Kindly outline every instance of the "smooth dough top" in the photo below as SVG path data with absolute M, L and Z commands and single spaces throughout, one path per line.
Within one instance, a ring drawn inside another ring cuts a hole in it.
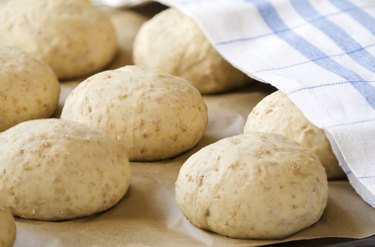
M 45 64 L 32 57 L 31 55 L 9 47 L 0 47 L 0 132 L 20 122 L 31 119 L 42 118 L 48 117 L 54 112 L 57 107 L 60 89 L 60 84 L 52 70 Z M 1 29 L 2 24 L 0 24 Z
M 311 225 L 319 219 L 326 207 L 328 194 L 328 185 L 325 172 L 317 157 L 297 143 L 282 136 L 270 133 L 249 133 L 223 139 L 202 149 L 190 157 L 183 165 L 179 173 L 176 183 L 176 200 L 183 214 L 196 226 L 224 235 L 237 238 L 266 239 L 282 238 L 294 233 Z
M 0 191 L 8 196 L 11 209 L 14 215 L 25 218 L 47 220 L 56 220 L 67 219 L 89 215 L 105 210 L 117 203 L 124 195 L 128 189 L 130 177 L 130 166 L 126 155 L 118 143 L 96 131 L 74 122 L 57 119 L 44 119 L 24 122 L 0 134 Z
M 125 145 L 126 151 L 131 161 L 150 160 L 158 160 L 175 156 L 193 147 L 201 139 L 207 124 L 207 108 L 198 90 L 190 83 L 180 78 L 166 74 L 141 68 L 136 66 L 126 66 L 119 69 L 99 73 L 89 78 L 76 87 L 66 100 L 62 113 L 61 118 L 79 122 L 100 130 L 111 136 Z
M 112 25 L 107 16 L 86 1 L 80 0 L 9 0 L 0 4 L 0 45 L 5 45 L 12 46 L 33 54 L 38 58 L 49 65 L 60 79 L 65 79 L 85 75 L 93 72 L 101 68 L 109 62 L 115 54 L 116 48 L 116 36 Z
M 0 221 L 1 225 L 0 230 L 0 246 L 3 247 L 12 247 L 16 236 L 16 226 L 15 221 L 12 214 L 10 210 L 7 205 L 6 200 L 4 195 L 0 195 Z
M 287 137 L 299 143 L 317 155 L 325 169 L 329 179 L 333 179 L 343 177 L 345 174 L 339 165 L 328 140 L 323 130 L 312 124 L 286 95 L 279 91 L 278 91 L 266 97 L 256 105 L 248 117 L 244 129 L 244 133 L 256 131 L 269 132 L 276 133 Z
M 134 60 L 135 64 L 151 68 L 157 68 L 163 71 L 183 78 L 191 82 L 202 93 L 215 93 L 222 92 L 244 85 L 248 80 L 246 76 L 227 62 L 221 56 L 209 42 L 195 22 L 190 18 L 184 15 L 176 9 L 171 8 L 158 14 L 143 25 L 136 38 L 134 45 Z

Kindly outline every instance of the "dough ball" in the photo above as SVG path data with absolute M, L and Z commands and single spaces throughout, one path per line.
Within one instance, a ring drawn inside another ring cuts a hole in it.
M 89 4 L 88 1 L 78 0 L 13 0 L 4 2 L 0 8 L 0 45 L 7 45 L 16 47 L 22 50 L 33 54 L 38 58 L 48 64 L 54 71 L 60 79 L 65 79 L 85 75 L 98 70 L 108 63 L 114 55 L 116 50 L 116 36 L 111 23 L 106 15 L 99 10 Z
M 278 91 L 266 97 L 256 105 L 248 117 L 244 129 L 244 133 L 255 131 L 270 132 L 285 136 L 299 143 L 318 156 L 327 173 L 328 179 L 333 179 L 342 177 L 345 175 L 332 151 L 330 144 L 323 130 L 318 128 L 306 119 L 304 115 L 286 95 L 279 91 Z
M 124 144 L 125 151 L 131 161 L 147 161 L 164 159 L 175 156 L 193 147 L 200 139 L 204 133 L 207 122 L 207 109 L 199 92 L 189 82 L 174 76 L 133 66 L 126 66 L 116 70 L 106 71 L 95 75 L 78 85 L 68 97 L 62 112 L 61 118 L 80 122 L 107 134 Z
M 16 226 L 15 221 L 11 212 L 6 204 L 6 200 L 2 194 L 0 197 L 0 246 L 3 247 L 12 247 L 16 236 Z
M 321 216 L 327 204 L 328 190 L 327 178 L 324 170 L 317 157 L 298 144 L 282 136 L 270 133 L 255 132 L 226 138 L 203 148 L 188 159 L 182 166 L 177 179 L 175 191 L 177 203 L 186 218 L 196 226 L 205 229 L 227 236 L 237 238 L 264 239 L 273 239 L 286 237 L 315 223 Z
M 136 38 L 134 45 L 134 60 L 135 64 L 151 68 L 157 68 L 163 71 L 183 78 L 193 83 L 196 88 L 202 93 L 215 93 L 227 91 L 244 85 L 248 79 L 244 74 L 225 61 L 221 56 L 209 42 L 195 22 L 191 19 L 175 9 L 168 9 L 158 14 L 143 25 Z
M 0 190 L 9 196 L 11 209 L 14 215 L 24 218 L 46 220 L 56 220 L 69 219 L 93 214 L 108 209 L 117 203 L 124 195 L 128 188 L 130 176 L 130 166 L 126 155 L 117 142 L 96 131 L 74 122 L 57 119 L 45 119 L 24 122 L 0 134 Z
M 60 85 L 53 71 L 45 64 L 35 59 L 30 55 L 9 47 L 0 47 L 0 132 L 11 127 L 20 122 L 31 119 L 50 117 L 57 107 L 60 89 Z

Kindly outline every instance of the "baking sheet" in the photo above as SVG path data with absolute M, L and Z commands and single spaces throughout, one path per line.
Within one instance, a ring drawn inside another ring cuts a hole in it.
M 266 84 L 254 84 L 230 93 L 204 97 L 209 111 L 209 122 L 204 136 L 194 149 L 176 158 L 160 162 L 138 163 L 132 163 L 132 176 L 130 188 L 127 194 L 118 204 L 108 211 L 89 217 L 69 221 L 57 222 L 48 222 L 17 219 L 17 238 L 14 246 L 19 247 L 96 246 L 246 246 L 261 245 L 295 240 L 328 237 L 362 238 L 375 234 L 375 210 L 360 199 L 347 181 L 329 182 L 329 195 L 328 206 L 320 220 L 314 225 L 286 239 L 275 241 L 259 241 L 231 239 L 201 230 L 193 226 L 185 219 L 178 209 L 174 199 L 174 183 L 181 165 L 190 155 L 206 145 L 225 137 L 241 133 L 247 115 L 257 102 L 274 90 Z M 63 82 L 60 101 L 60 110 L 67 94 L 81 81 Z

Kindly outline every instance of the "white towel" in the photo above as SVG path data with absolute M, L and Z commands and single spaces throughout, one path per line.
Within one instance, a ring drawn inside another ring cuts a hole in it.
M 312 123 L 325 130 L 338 159 L 353 186 L 365 201 L 375 208 L 375 1 L 363 0 L 193 0 L 162 0 L 163 3 L 177 7 L 186 14 L 194 18 L 212 43 L 223 56 L 236 67 L 255 79 L 271 84 L 287 94 L 292 101 L 298 106 Z

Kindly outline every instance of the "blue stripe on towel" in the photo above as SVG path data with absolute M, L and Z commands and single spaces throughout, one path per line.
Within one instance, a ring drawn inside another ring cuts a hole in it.
M 326 18 L 322 18 L 317 21 L 310 23 L 314 26 L 320 30 L 339 46 L 344 52 L 348 52 L 354 50 L 359 50 L 355 53 L 347 53 L 352 59 L 365 68 L 372 72 L 375 72 L 375 58 L 357 42 L 351 37 L 339 26 L 333 22 Z M 314 18 L 318 18 L 322 16 L 308 1 L 291 0 L 291 2 L 296 11 L 300 14 L 301 17 L 308 21 L 309 19 Z
M 369 5 L 360 6 L 356 6 L 345 8 L 343 8 L 339 11 L 331 13 L 326 15 L 322 15 L 322 16 L 315 19 L 311 19 L 304 23 L 299 24 L 285 30 L 277 30 L 277 32 L 287 32 L 291 30 L 292 29 L 297 29 L 305 26 L 310 24 L 311 23 L 319 20 L 323 18 L 333 17 L 334 16 L 346 13 L 351 13 L 349 12 L 356 11 L 360 8 L 361 11 L 364 12 L 362 9 L 370 9 L 375 7 L 374 3 Z M 256 40 L 265 37 L 270 36 L 275 34 L 273 33 L 267 33 L 259 35 L 248 37 L 244 37 L 227 40 L 220 41 L 216 41 L 214 44 L 217 46 L 219 46 L 231 44 L 239 42 L 243 42 L 251 40 Z
M 366 12 L 362 9 L 360 8 L 356 5 L 347 0 L 330 0 L 331 3 L 341 10 L 345 10 L 345 9 L 349 8 L 353 9 L 353 11 L 346 13 L 358 22 L 363 26 L 368 29 L 371 33 L 375 35 L 375 18 L 371 16 Z
M 249 73 L 253 74 L 265 72 L 279 70 L 287 69 L 292 68 L 297 66 L 314 62 L 318 60 L 336 57 L 346 56 L 349 54 L 361 51 L 361 50 L 374 47 L 375 45 L 375 43 L 372 43 L 359 49 L 341 53 L 337 54 L 327 55 L 324 57 L 319 58 L 315 60 L 308 60 L 296 63 L 283 66 L 275 67 L 264 69 L 253 71 Z
M 346 84 L 351 84 L 367 82 L 368 83 L 375 83 L 375 81 L 343 81 L 341 82 L 335 82 L 318 84 L 314 85 L 306 86 L 295 89 L 285 92 L 285 94 L 289 95 L 297 93 L 303 91 L 305 91 L 319 88 L 326 87 L 336 86 Z
M 277 33 L 276 31 L 282 29 L 287 29 L 288 27 L 283 21 L 271 3 L 266 0 L 243 0 L 256 5 L 258 11 L 268 26 L 274 33 L 276 35 L 310 60 L 315 60 L 315 64 L 316 64 L 326 70 L 336 74 L 348 81 L 365 81 L 360 83 L 350 83 L 366 100 L 372 108 L 375 108 L 375 88 L 368 83 L 357 74 L 341 65 L 330 58 L 322 60 L 317 60 L 318 58 L 328 56 L 314 45 L 291 30 L 290 32 Z

